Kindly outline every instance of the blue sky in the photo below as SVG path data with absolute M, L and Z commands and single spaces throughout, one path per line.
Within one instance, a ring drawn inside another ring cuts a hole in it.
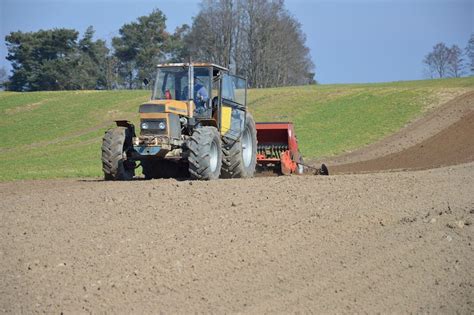
M 350 83 L 377 82 L 420 79 L 424 77 L 422 59 L 436 43 L 442 41 L 449 45 L 456 44 L 462 48 L 466 46 L 470 34 L 474 32 L 474 0 L 343 0 L 327 1 L 311 0 L 286 0 L 286 5 L 289 10 L 302 24 L 316 69 L 316 79 L 321 83 Z M 93 25 L 96 31 L 96 37 L 109 40 L 118 33 L 118 29 L 125 23 L 133 21 L 139 16 L 149 14 L 154 7 L 162 10 L 168 18 L 167 26 L 170 31 L 184 23 L 190 24 L 199 9 L 199 0 L 10 0 L 0 0 L 0 66 L 8 66 L 4 38 L 9 32 L 18 30 L 27 31 L 60 27 L 73 28 L 83 32 L 89 25 Z

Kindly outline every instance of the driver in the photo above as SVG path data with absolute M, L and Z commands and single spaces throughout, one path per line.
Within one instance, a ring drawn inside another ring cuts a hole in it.
M 206 110 L 207 108 L 206 106 L 209 99 L 209 95 L 207 90 L 204 85 L 197 81 L 201 81 L 196 77 L 194 77 L 194 94 L 193 98 L 197 113 L 198 112 L 202 112 Z M 183 95 L 188 95 L 188 86 L 186 86 L 183 91 Z
M 195 102 L 197 108 L 201 108 L 206 109 L 206 105 L 208 101 L 209 97 L 208 93 L 205 87 L 201 84 L 197 82 L 197 78 L 194 78 L 195 82 L 194 89 L 194 104 Z

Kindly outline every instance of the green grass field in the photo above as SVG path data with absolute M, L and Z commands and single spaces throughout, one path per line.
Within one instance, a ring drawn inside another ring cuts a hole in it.
M 3 118 L 0 122 L 0 161 L 3 166 L 0 172 L 0 180 L 78 177 L 101 177 L 100 149 L 101 138 L 105 130 L 112 126 L 115 118 L 127 119 L 138 122 L 137 106 L 149 98 L 149 91 L 66 91 L 62 92 L 38 92 L 24 93 L 0 92 L 0 110 Z M 474 88 L 474 78 L 350 85 L 326 85 L 250 90 L 248 94 L 249 108 L 257 121 L 293 121 L 303 155 L 308 159 L 334 155 L 366 145 L 394 132 L 429 108 L 445 101 L 462 92 Z

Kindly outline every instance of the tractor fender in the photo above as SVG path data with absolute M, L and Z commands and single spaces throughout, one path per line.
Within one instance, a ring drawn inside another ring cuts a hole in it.
M 132 137 L 136 137 L 135 128 L 135 127 L 130 121 L 126 120 L 115 120 L 116 126 L 119 127 L 124 127 L 128 128 Z
M 207 126 L 214 127 L 218 128 L 218 125 L 215 119 L 200 119 L 199 122 L 201 126 Z

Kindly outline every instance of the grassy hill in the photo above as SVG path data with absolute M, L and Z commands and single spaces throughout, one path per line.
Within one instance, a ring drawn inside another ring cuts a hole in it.
M 3 166 L 0 171 L 0 180 L 11 180 L 15 179 L 101 176 L 100 150 L 101 138 L 105 130 L 112 126 L 114 119 L 123 118 L 138 122 L 137 106 L 149 98 L 149 91 L 66 91 L 62 92 L 40 92 L 24 93 L 0 92 L 0 110 L 2 117 L 0 124 L 0 162 Z M 453 79 L 373 84 L 308 86 L 253 90 L 249 90 L 249 107 L 257 121 L 294 121 L 302 152 L 306 159 L 333 155 L 371 143 L 397 130 L 429 108 L 440 104 L 465 91 L 474 89 L 474 78 Z

